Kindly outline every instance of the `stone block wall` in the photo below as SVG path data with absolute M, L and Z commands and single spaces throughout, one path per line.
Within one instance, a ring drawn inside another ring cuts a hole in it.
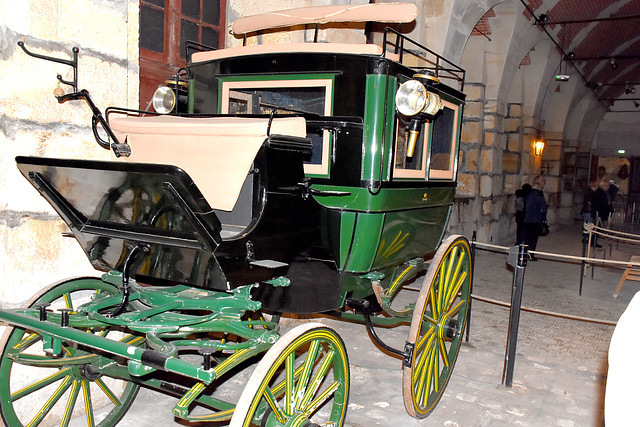
M 20 306 L 42 287 L 68 277 L 99 273 L 94 271 L 75 239 L 63 237 L 66 226 L 50 206 L 18 171 L 14 160 L 17 155 L 106 159 L 111 155 L 95 143 L 91 128 L 91 112 L 84 102 L 74 100 L 60 105 L 53 95 L 58 73 L 66 80 L 72 80 L 71 68 L 66 65 L 44 61 L 26 55 L 16 44 L 22 40 L 33 53 L 71 60 L 72 47 L 79 47 L 79 89 L 88 89 L 94 101 L 101 109 L 114 105 L 135 108 L 138 103 L 138 50 L 139 8 L 137 0 L 90 1 L 80 0 L 24 0 L 18 1 L 0 0 L 0 153 L 0 275 L 4 278 L 0 290 L 0 307 Z M 61 85 L 68 93 L 69 87 Z
M 467 83 L 465 90 L 467 94 L 462 128 L 457 191 L 448 231 L 452 233 L 459 233 L 469 237 L 476 231 L 478 241 L 512 244 L 515 238 L 515 191 L 526 183 L 531 183 L 538 173 L 543 173 L 548 180 L 544 191 L 549 207 L 548 219 L 551 225 L 570 222 L 574 193 L 564 193 L 563 174 L 564 149 L 562 140 L 549 136 L 542 156 L 535 156 L 532 147 L 537 130 L 530 125 L 531 118 L 524 115 L 522 103 L 499 104 L 495 101 L 485 99 L 485 86 L 480 83 Z
M 522 154 L 522 132 L 523 126 L 522 109 L 520 104 L 510 104 L 504 107 L 492 100 L 485 99 L 485 85 L 481 83 L 467 83 L 465 90 L 467 95 L 462 126 L 458 184 L 452 215 L 449 224 L 449 233 L 461 233 L 468 237 L 477 231 L 477 240 L 485 242 L 510 242 L 515 235 L 514 208 L 514 192 L 523 182 L 522 158 L 529 153 Z

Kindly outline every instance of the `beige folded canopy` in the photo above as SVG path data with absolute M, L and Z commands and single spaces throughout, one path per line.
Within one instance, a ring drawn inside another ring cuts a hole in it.
M 232 210 L 256 155 L 267 137 L 268 119 L 258 118 L 219 117 L 213 118 L 191 118 L 171 116 L 159 116 L 155 117 L 118 117 L 110 119 L 110 126 L 121 142 L 126 138 L 131 148 L 131 157 L 119 157 L 119 160 L 146 163 L 176 165 L 188 173 L 212 208 L 228 211 Z M 306 137 L 306 122 L 302 117 L 274 118 L 270 130 L 271 134 L 277 134 L 301 137 Z
M 291 9 L 250 16 L 235 20 L 232 25 L 233 34 L 241 35 L 267 29 L 309 24 L 321 24 L 333 22 L 371 22 L 404 23 L 413 21 L 417 15 L 417 8 L 415 4 L 403 3 L 379 3 L 375 4 L 343 5 L 333 5 Z

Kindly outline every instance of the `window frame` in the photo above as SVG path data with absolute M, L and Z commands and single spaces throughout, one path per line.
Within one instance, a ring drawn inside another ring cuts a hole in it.
M 451 154 L 449 160 L 447 169 L 435 169 L 431 167 L 432 158 L 433 124 L 431 120 L 423 124 L 417 144 L 422 144 L 422 152 L 421 167 L 418 169 L 407 169 L 397 166 L 395 159 L 397 158 L 399 149 L 398 138 L 399 132 L 402 125 L 401 121 L 396 117 L 396 126 L 394 138 L 394 144 L 393 179 L 402 180 L 441 180 L 452 181 L 456 179 L 457 173 L 457 169 L 459 142 L 459 135 L 461 123 L 461 113 L 462 105 L 446 98 L 441 95 L 443 107 L 453 110 L 454 114 L 451 138 L 449 145 Z
M 275 75 L 255 77 L 253 76 L 225 77 L 219 78 L 219 102 L 218 111 L 222 114 L 228 114 L 230 92 L 240 89 L 315 87 L 324 88 L 325 94 L 324 116 L 331 116 L 333 112 L 333 106 L 335 82 L 335 74 L 316 74 L 306 75 Z M 320 164 L 304 164 L 305 175 L 312 177 L 329 177 L 331 168 L 330 155 L 333 149 L 333 142 L 330 131 L 325 129 L 323 135 L 322 151 Z
M 219 21 L 217 26 L 203 21 L 203 5 L 206 0 L 200 0 L 200 20 L 182 14 L 182 0 L 164 0 L 164 7 L 160 7 L 147 0 L 140 0 L 140 15 L 144 6 L 163 11 L 164 15 L 163 28 L 164 48 L 162 53 L 143 48 L 138 43 L 140 67 L 140 98 L 139 103 L 141 109 L 145 109 L 155 89 L 181 68 L 187 66 L 187 58 L 181 58 L 180 54 L 181 44 L 180 40 L 181 34 L 181 20 L 186 20 L 197 23 L 199 40 L 202 40 L 202 27 L 205 26 L 218 30 L 218 46 L 212 47 L 221 48 L 225 47 L 226 30 L 226 6 L 227 0 L 219 0 Z

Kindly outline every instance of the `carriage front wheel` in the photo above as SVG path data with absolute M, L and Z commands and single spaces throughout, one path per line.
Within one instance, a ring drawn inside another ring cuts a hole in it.
M 256 367 L 239 400 L 229 427 L 261 426 L 265 427 L 288 426 L 330 426 L 339 427 L 343 425 L 347 404 L 349 388 L 349 366 L 346 350 L 342 340 L 334 329 L 320 324 L 308 323 L 294 328 L 278 340 L 267 352 Z
M 443 241 L 430 264 L 416 304 L 407 341 L 409 345 L 413 345 L 413 355 L 409 364 L 403 368 L 403 397 L 406 410 L 412 417 L 423 418 L 431 413 L 442 396 L 450 377 L 460 349 L 470 299 L 471 265 L 469 244 L 465 237 L 454 235 Z
M 93 362 L 99 358 L 87 348 L 72 342 L 62 342 L 60 355 L 55 355 L 44 349 L 42 334 L 17 327 L 8 327 L 0 342 L 0 414 L 4 425 L 12 427 L 48 425 L 68 425 L 71 418 L 82 415 L 83 422 L 77 424 L 92 427 L 114 427 L 126 413 L 136 397 L 139 386 L 125 379 L 110 376 L 93 368 Z M 117 287 L 96 278 L 76 278 L 51 285 L 42 289 L 26 303 L 24 307 L 33 307 L 43 303 L 50 304 L 49 310 L 65 309 L 72 311 L 90 300 L 92 295 L 98 293 L 113 295 L 119 292 Z M 103 328 L 84 328 L 83 331 L 107 337 L 120 336 L 121 332 Z

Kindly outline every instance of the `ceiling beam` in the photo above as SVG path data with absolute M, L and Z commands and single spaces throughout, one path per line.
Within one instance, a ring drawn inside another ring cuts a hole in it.
M 601 60 L 605 60 L 618 59 L 622 60 L 627 59 L 636 59 L 640 58 L 640 55 L 621 55 L 603 56 L 585 57 L 581 57 L 573 55 L 573 57 L 570 52 L 569 54 L 565 55 L 564 59 L 568 61 L 576 61 Z
M 622 20 L 635 19 L 640 19 L 640 15 L 627 15 L 623 16 L 617 16 L 598 18 L 593 18 L 573 20 L 554 21 L 546 20 L 537 20 L 535 24 L 539 25 L 575 24 L 582 23 L 586 23 L 601 22 Z

